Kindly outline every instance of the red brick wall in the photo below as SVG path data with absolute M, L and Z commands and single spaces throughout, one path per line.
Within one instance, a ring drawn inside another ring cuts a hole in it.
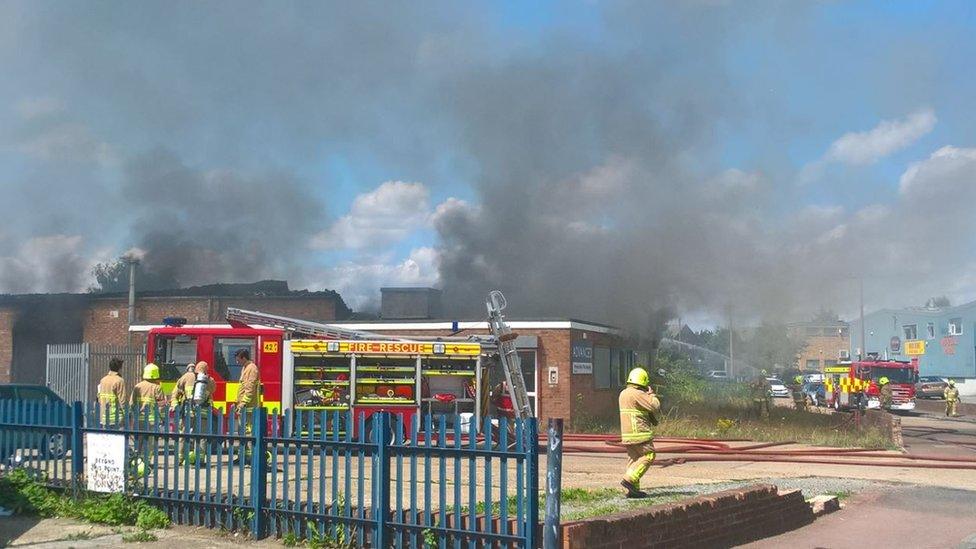
M 656 505 L 644 509 L 562 524 L 562 545 L 564 549 L 588 548 L 593 549 L 707 547 L 728 547 L 779 534 L 812 522 L 814 514 L 799 490 L 778 493 L 776 486 L 762 484 L 753 486 L 706 495 L 675 503 Z
M 13 328 L 16 312 L 13 308 L 0 308 L 0 383 L 8 383 L 12 381 L 12 373 L 11 373 L 13 354 Z

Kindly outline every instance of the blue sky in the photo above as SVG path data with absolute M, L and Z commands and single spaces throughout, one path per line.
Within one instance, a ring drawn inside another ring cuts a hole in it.
M 648 271 L 669 263 L 675 272 L 659 273 L 651 286 L 620 286 L 694 315 L 720 310 L 757 275 L 735 256 L 770 254 L 759 263 L 791 263 L 768 294 L 747 292 L 752 303 L 775 303 L 777 293 L 816 283 L 805 279 L 808 263 L 822 263 L 820 255 L 879 253 L 882 278 L 891 270 L 907 272 L 892 285 L 882 284 L 872 298 L 878 306 L 916 301 L 926 291 L 976 298 L 976 283 L 939 273 L 967 269 L 972 241 L 929 246 L 915 264 L 885 244 L 886 240 L 930 242 L 939 227 L 891 228 L 903 221 L 925 226 L 944 200 L 899 191 L 901 178 L 920 162 L 919 176 L 958 186 L 960 201 L 943 212 L 969 204 L 967 151 L 972 149 L 976 10 L 970 2 L 507 2 L 379 5 L 7 2 L 0 6 L 0 187 L 16 199 L 0 205 L 0 213 L 12 222 L 0 229 L 0 291 L 80 291 L 90 284 L 89 267 L 134 249 L 179 284 L 211 283 L 212 279 L 287 278 L 297 287 L 338 288 L 357 307 L 374 306 L 379 286 L 405 283 L 479 290 L 526 274 L 541 252 L 532 283 L 566 271 L 556 251 L 584 242 L 641 259 Z M 678 248 L 646 251 L 645 240 L 676 211 L 702 226 L 723 217 L 723 233 L 745 230 L 751 247 L 733 252 L 727 245 L 686 259 Z M 756 304 L 754 314 L 799 314 L 818 305 L 814 297 L 798 299 L 785 311 Z M 530 312 L 563 312 L 547 303 L 567 301 L 546 284 Z M 600 275 L 580 273 L 563 285 L 592 294 Z M 682 273 L 707 257 L 727 280 Z M 716 180 L 737 194 L 709 210 Z M 846 289 L 827 293 L 819 305 L 848 307 Z M 532 219 L 507 219 L 511 233 L 495 228 L 497 210 Z M 611 315 L 594 302 L 579 305 L 594 316 Z M 174 194 L 156 193 L 177 173 Z M 871 238 L 865 245 L 850 240 L 854 232 Z M 601 203 L 579 202 L 581 189 Z M 656 205 L 640 212 L 636 197 Z M 931 155 L 951 146 L 958 154 Z

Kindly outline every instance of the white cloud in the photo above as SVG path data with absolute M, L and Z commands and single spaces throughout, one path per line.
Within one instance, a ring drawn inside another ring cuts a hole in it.
M 311 247 L 321 250 L 360 250 L 373 247 L 380 248 L 392 245 L 405 239 L 414 231 L 428 224 L 430 214 L 429 191 L 423 184 L 398 181 L 390 181 L 384 183 L 374 190 L 357 196 L 352 205 L 348 214 L 340 218 L 328 229 L 314 236 L 311 241 Z
M 929 195 L 942 191 L 964 191 L 968 189 L 973 189 L 976 184 L 976 149 L 945 146 L 931 154 L 929 158 L 912 164 L 901 177 L 899 183 L 899 192 L 904 195 Z
M 61 114 L 65 111 L 65 104 L 58 98 L 46 96 L 42 97 L 28 98 L 21 101 L 16 105 L 16 112 L 24 119 L 32 119 L 38 117 Z
M 873 129 L 862 132 L 852 132 L 845 134 L 831 144 L 825 158 L 826 160 L 855 165 L 871 164 L 888 155 L 908 147 L 933 129 L 937 121 L 935 113 L 930 109 L 921 109 L 904 118 L 897 120 L 884 120 Z
M 412 250 L 407 258 L 401 261 L 394 260 L 390 255 L 374 258 L 369 262 L 364 257 L 354 262 L 345 262 L 319 273 L 315 279 L 324 287 L 337 290 L 349 306 L 355 310 L 374 306 L 379 301 L 379 288 L 385 286 L 434 286 L 438 281 L 438 251 L 430 247 L 420 247 Z

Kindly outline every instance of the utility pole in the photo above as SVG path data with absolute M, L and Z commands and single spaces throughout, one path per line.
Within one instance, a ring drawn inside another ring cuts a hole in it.
M 866 350 L 865 327 L 864 312 L 864 294 L 863 275 L 859 276 L 860 302 L 860 315 L 861 347 L 861 352 L 858 360 L 863 360 L 867 353 Z
M 728 307 L 729 331 L 729 370 L 728 374 L 729 378 L 734 380 L 734 360 L 733 337 L 732 305 L 730 303 Z

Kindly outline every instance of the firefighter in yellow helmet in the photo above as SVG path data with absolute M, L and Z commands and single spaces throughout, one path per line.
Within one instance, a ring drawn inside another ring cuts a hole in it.
M 622 444 L 626 447 L 629 460 L 627 469 L 621 482 L 622 486 L 627 490 L 626 497 L 637 498 L 648 496 L 639 487 L 640 480 L 650 466 L 655 457 L 653 442 L 653 426 L 657 425 L 656 413 L 660 408 L 660 402 L 649 385 L 650 381 L 648 372 L 642 367 L 638 366 L 629 373 L 626 386 L 619 395 L 619 403 Z
M 165 405 L 167 400 L 166 396 L 160 385 L 160 371 L 157 365 L 150 363 L 143 368 L 143 380 L 136 384 L 130 397 L 130 405 L 138 408 L 140 422 L 144 421 L 153 425 L 159 416 L 159 407 Z
M 795 409 L 798 410 L 806 410 L 806 396 L 803 390 L 803 375 L 796 375 L 791 386 L 791 391 Z
M 890 410 L 893 400 L 893 395 L 892 386 L 890 385 L 890 381 L 886 376 L 882 376 L 878 381 L 878 385 L 880 386 L 879 393 L 880 403 L 881 409 Z
M 126 386 L 124 378 L 119 373 L 123 365 L 123 359 L 114 356 L 109 363 L 109 371 L 99 382 L 97 388 L 98 405 L 101 412 L 100 416 L 104 413 L 103 422 L 105 426 L 117 426 L 121 418 L 121 410 L 125 404 Z
M 957 406 L 959 400 L 959 392 L 955 385 L 955 381 L 950 379 L 946 388 L 944 391 L 944 398 L 946 402 L 946 417 L 958 417 Z
M 135 430 L 154 430 L 160 415 L 160 408 L 166 406 L 167 398 L 160 385 L 160 371 L 157 365 L 150 363 L 143 368 L 143 380 L 136 384 L 130 397 L 130 404 L 137 413 Z M 140 434 L 134 434 L 135 444 L 135 460 L 136 473 L 140 476 L 148 474 L 149 458 L 156 451 L 156 438 L 150 435 Z

